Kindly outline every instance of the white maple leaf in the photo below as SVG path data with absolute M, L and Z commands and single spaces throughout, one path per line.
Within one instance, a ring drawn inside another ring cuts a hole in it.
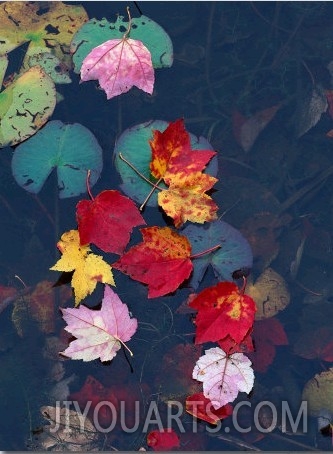
M 251 366 L 251 362 L 243 353 L 236 353 L 229 355 L 220 348 L 216 347 L 206 350 L 204 355 L 199 358 L 193 370 L 192 377 L 197 380 L 203 382 L 203 388 L 204 396 L 211 400 L 213 407 L 217 409 L 235 400 L 239 392 L 244 392 L 248 393 L 252 390 L 254 382 L 254 373 Z

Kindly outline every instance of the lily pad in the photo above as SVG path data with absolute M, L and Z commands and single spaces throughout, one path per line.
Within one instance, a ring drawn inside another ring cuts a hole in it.
M 67 66 L 63 64 L 59 58 L 49 52 L 42 52 L 38 53 L 35 53 L 28 58 L 28 63 L 29 67 L 32 67 L 38 65 L 42 67 L 45 72 L 49 75 L 56 84 L 66 84 L 71 83 L 71 79 L 69 75 L 69 71 Z
M 71 44 L 71 53 L 73 54 L 74 72 L 79 73 L 84 59 L 93 48 L 111 39 L 121 39 L 128 27 L 128 22 L 123 16 L 119 16 L 113 24 L 104 18 L 102 20 L 92 19 L 85 23 L 75 35 Z M 136 40 L 140 40 L 150 51 L 154 68 L 171 67 L 173 62 L 173 48 L 171 39 L 162 27 L 152 20 L 143 15 L 138 18 L 132 18 L 129 38 Z
M 88 18 L 87 13 L 81 5 L 67 5 L 61 2 L 13 2 L 10 1 L 1 3 L 0 8 L 0 21 L 1 25 L 0 34 L 0 55 L 4 55 L 21 45 L 29 42 L 29 46 L 27 54 L 31 56 L 33 52 L 31 48 L 37 47 L 39 54 L 41 46 L 45 52 L 51 52 L 70 68 L 71 66 L 71 59 L 69 53 L 69 48 L 73 35 Z
M 20 76 L 2 92 L 0 94 L 0 147 L 4 147 L 8 145 L 14 145 L 21 142 L 36 133 L 46 122 L 53 112 L 56 104 L 56 92 L 54 82 L 44 71 L 40 66 L 34 66 Z
M 153 187 L 143 179 L 126 163 L 119 157 L 120 152 L 128 162 L 129 162 L 143 175 L 149 180 L 153 181 L 150 171 L 151 149 L 149 142 L 153 137 L 153 130 L 158 130 L 162 132 L 168 127 L 169 122 L 161 120 L 156 120 L 139 124 L 125 130 L 117 140 L 114 151 L 115 163 L 117 169 L 122 179 L 121 190 L 128 196 L 140 204 L 144 201 Z M 205 138 L 196 136 L 190 133 L 192 150 L 213 150 L 213 148 Z M 217 156 L 214 156 L 206 168 L 206 172 L 213 176 L 217 176 L 218 167 Z M 158 206 L 156 190 L 149 199 L 147 203 L 148 206 Z M 162 181 L 159 185 L 160 188 L 167 188 Z
M 197 289 L 209 265 L 212 265 L 215 274 L 218 279 L 232 281 L 234 272 L 241 269 L 250 269 L 252 266 L 252 252 L 249 244 L 239 231 L 223 221 L 219 220 L 210 223 L 206 226 L 188 225 L 182 232 L 190 240 L 192 248 L 192 256 L 218 245 L 222 247 L 192 260 L 194 270 L 189 282 L 194 289 Z
M 4 56 L 0 56 L 0 87 L 2 86 L 5 75 L 7 69 L 8 63 L 8 59 L 7 55 L 2 55 Z
M 13 176 L 19 185 L 29 192 L 38 193 L 53 169 L 57 168 L 59 194 L 60 198 L 74 197 L 86 192 L 86 181 L 87 171 L 91 170 L 90 181 L 91 188 L 99 178 L 103 166 L 102 155 L 102 150 L 95 137 L 87 128 L 78 123 L 65 125 L 60 121 L 51 121 L 32 138 L 18 146 L 13 154 L 12 167 Z

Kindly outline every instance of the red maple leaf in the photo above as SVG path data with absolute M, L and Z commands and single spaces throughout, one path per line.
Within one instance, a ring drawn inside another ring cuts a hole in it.
M 190 258 L 191 252 L 191 246 L 187 238 L 179 234 L 167 226 L 163 228 L 154 226 L 146 228 L 140 229 L 143 237 L 143 242 L 133 247 L 127 252 L 116 262 L 111 266 L 129 275 L 135 280 L 148 284 L 149 291 L 148 298 L 155 298 L 175 291 L 184 280 L 188 278 L 193 268 Z
M 147 444 L 155 451 L 164 451 L 179 447 L 180 445 L 179 437 L 172 428 L 168 428 L 160 431 L 158 430 L 154 430 L 148 433 L 147 438 Z
M 248 355 L 252 362 L 254 370 L 263 373 L 267 371 L 269 365 L 273 363 L 276 351 L 275 345 L 288 345 L 288 340 L 283 327 L 277 318 L 269 318 L 256 321 L 254 325 L 253 335 L 255 346 L 255 351 L 248 353 Z
M 176 174 L 183 176 L 193 172 L 202 171 L 213 156 L 217 153 L 211 150 L 192 150 L 191 145 L 190 136 L 185 128 L 183 119 L 179 119 L 174 122 L 169 123 L 169 126 L 162 132 L 154 129 L 153 139 L 149 141 L 152 152 L 152 159 L 150 165 L 150 169 L 153 176 L 158 179 L 162 177 L 169 186 L 171 178 Z
M 81 200 L 77 205 L 76 215 L 77 219 L 81 245 L 92 243 L 105 252 L 109 252 L 121 255 L 129 241 L 132 229 L 136 226 L 146 224 L 138 209 L 132 200 L 115 190 L 104 190 L 92 200 Z
M 240 343 L 245 337 L 253 324 L 256 307 L 255 303 L 252 298 L 242 293 L 237 286 L 237 285 L 231 282 L 222 282 L 214 286 L 210 287 L 200 292 L 194 300 L 190 302 L 189 306 L 198 310 L 195 322 L 197 327 L 195 343 L 198 344 L 211 341 L 214 342 L 223 339 L 229 335 L 236 343 Z

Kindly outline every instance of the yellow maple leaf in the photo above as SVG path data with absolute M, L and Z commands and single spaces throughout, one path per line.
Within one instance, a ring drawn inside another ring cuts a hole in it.
M 218 207 L 208 194 L 204 193 L 213 187 L 217 179 L 207 174 L 200 172 L 194 172 L 188 175 L 184 175 L 178 174 L 173 176 L 168 182 L 169 188 L 158 193 L 158 204 L 162 207 L 166 214 L 174 220 L 175 227 L 179 227 L 188 220 L 192 222 L 202 223 L 216 219 L 216 212 Z
M 110 265 L 105 262 L 102 257 L 92 253 L 89 245 L 80 245 L 79 230 L 71 230 L 66 232 L 61 236 L 61 240 L 57 243 L 57 247 L 62 254 L 62 256 L 50 270 L 67 272 L 74 271 L 71 282 L 75 295 L 75 306 L 79 305 L 80 301 L 93 292 L 98 282 L 115 285 Z

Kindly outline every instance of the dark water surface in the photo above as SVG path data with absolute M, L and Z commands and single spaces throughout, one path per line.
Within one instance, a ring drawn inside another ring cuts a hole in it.
M 333 88 L 329 65 L 333 60 L 333 4 L 329 2 L 208 2 L 138 2 L 141 12 L 160 24 L 172 38 L 175 62 L 171 68 L 156 70 L 155 88 L 152 97 L 136 89 L 108 101 L 95 82 L 79 83 L 79 76 L 72 73 L 72 84 L 56 86 L 65 99 L 57 105 L 52 118 L 67 123 L 80 123 L 92 131 L 103 149 L 103 173 L 92 190 L 95 195 L 105 189 L 117 189 L 121 181 L 113 162 L 113 149 L 117 138 L 126 128 L 153 119 L 172 121 L 183 117 L 188 131 L 207 138 L 218 153 L 219 180 L 212 195 L 224 220 L 243 232 L 253 248 L 254 264 L 251 279 L 256 280 L 268 266 L 281 275 L 290 294 L 290 304 L 276 315 L 288 338 L 288 345 L 277 345 L 274 359 L 273 340 L 266 342 L 258 335 L 255 348 L 259 349 L 254 389 L 248 397 L 243 392 L 233 404 L 240 403 L 237 418 L 227 418 L 218 430 L 203 421 L 194 427 L 192 417 L 184 411 L 179 418 L 186 432 L 180 435 L 181 450 L 268 450 L 332 450 L 333 381 L 327 392 L 325 435 L 317 428 L 317 418 L 305 410 L 296 425 L 283 430 L 283 419 L 289 409 L 295 419 L 301 407 L 303 389 L 308 380 L 332 366 L 333 334 L 332 234 L 333 216 L 333 139 L 327 136 L 333 125 L 326 99 Z M 193 391 L 186 378 L 190 372 L 191 354 L 195 356 L 193 315 L 177 310 L 192 291 L 184 285 L 173 295 L 148 300 L 146 287 L 115 270 L 116 291 L 139 322 L 139 330 L 128 344 L 135 355 L 131 359 L 122 348 L 111 363 L 59 360 L 58 353 L 64 347 L 63 322 L 58 306 L 64 304 L 57 289 L 52 327 L 43 332 L 27 308 L 27 294 L 22 296 L 7 307 L 0 314 L 0 449 L 5 450 L 46 450 L 43 427 L 46 423 L 39 408 L 76 396 L 90 375 L 111 393 L 101 393 L 101 400 L 111 399 L 112 393 L 125 401 L 129 427 L 133 426 L 133 401 L 139 401 L 139 428 L 128 434 L 117 426 L 113 431 L 101 433 L 88 449 L 133 451 L 146 446 L 146 433 L 159 425 L 150 412 L 154 403 L 165 427 L 172 400 L 184 405 L 184 398 Z M 17 185 L 11 173 L 12 148 L 6 147 L 0 154 L 0 285 L 23 289 L 16 275 L 32 288 L 45 279 L 55 283 L 59 274 L 48 270 L 60 258 L 55 245 L 64 231 L 76 228 L 75 206 L 83 197 L 59 200 L 54 174 L 36 197 Z M 114 20 L 118 13 L 125 16 L 127 2 L 81 2 L 90 18 Z M 148 225 L 166 225 L 166 219 L 158 210 L 147 207 L 143 214 Z M 73 443 L 54 434 L 56 450 L 73 450 Z M 101 302 L 103 287 L 99 287 L 85 302 L 89 307 Z M 217 284 L 213 272 L 209 269 L 199 289 Z M 253 119 L 246 133 L 239 130 L 247 117 Z M 130 244 L 138 243 L 141 237 L 136 228 Z M 134 3 L 129 3 L 133 16 L 140 15 Z M 146 432 L 142 428 L 149 417 L 153 421 Z M 266 109 L 275 108 L 277 113 L 270 119 Z M 176 347 L 180 345 L 187 345 L 182 357 Z M 244 142 L 253 140 L 253 145 L 245 152 Z M 113 261 L 116 257 L 104 253 L 106 260 Z M 73 297 L 64 306 L 73 308 Z M 171 427 L 180 432 L 174 420 Z M 272 364 L 264 366 L 268 356 Z

